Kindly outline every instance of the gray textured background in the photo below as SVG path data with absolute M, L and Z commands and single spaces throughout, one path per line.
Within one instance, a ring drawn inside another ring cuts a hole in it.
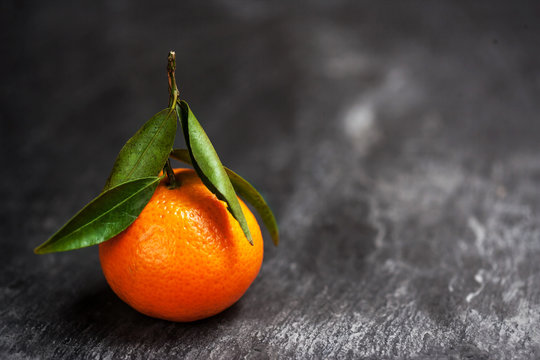
M 540 8 L 537 2 L 417 2 L 362 2 L 358 1 L 280 2 L 241 1 L 177 2 L 137 6 L 127 1 L 91 2 L 1 1 L 1 69 L 0 148 L 2 159 L 0 186 L 0 358 L 164 359 L 169 358 L 359 358 L 363 357 L 540 358 Z M 132 310 L 114 295 L 102 277 L 96 248 L 36 257 L 31 251 L 100 191 L 120 147 L 144 121 L 167 104 L 166 54 L 172 48 L 179 54 L 177 76 L 183 97 L 189 101 L 225 163 L 246 177 L 263 192 L 279 217 L 283 243 L 275 249 L 267 236 L 262 272 L 240 302 L 216 317 L 190 324 L 178 324 L 148 318 Z

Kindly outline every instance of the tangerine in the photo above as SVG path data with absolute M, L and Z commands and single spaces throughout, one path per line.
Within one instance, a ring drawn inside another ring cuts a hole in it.
M 249 244 L 239 224 L 227 210 L 227 205 L 210 192 L 192 169 L 176 169 L 175 174 L 180 186 L 170 190 L 164 180 L 159 184 L 151 199 L 139 216 L 127 229 L 113 238 L 99 245 L 100 261 L 105 278 L 114 292 L 125 302 L 138 311 L 149 316 L 173 321 L 186 322 L 202 319 L 216 314 L 231 306 L 244 294 L 259 272 L 263 257 L 263 242 L 259 226 L 254 216 L 245 204 L 239 200 L 253 238 L 253 246 Z

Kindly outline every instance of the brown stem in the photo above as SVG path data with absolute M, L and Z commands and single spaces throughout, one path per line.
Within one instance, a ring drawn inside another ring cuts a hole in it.
M 175 77 L 176 61 L 175 52 L 170 50 L 168 57 L 168 64 L 167 68 L 169 91 L 169 103 L 170 111 L 176 111 L 176 102 L 178 98 L 179 92 L 177 86 Z M 173 189 L 178 188 L 179 184 L 176 179 L 174 172 L 170 163 L 170 159 L 168 158 L 164 166 L 164 171 L 166 174 L 168 179 L 169 189 Z
M 177 86 L 175 77 L 176 61 L 176 56 L 174 51 L 170 51 L 168 57 L 168 62 L 167 71 L 168 75 L 169 95 L 169 107 L 172 107 L 176 105 L 175 102 L 179 95 L 178 87 Z
M 164 172 L 166 173 L 168 181 L 168 187 L 169 189 L 173 189 L 178 188 L 179 184 L 175 176 L 174 172 L 170 163 L 170 159 L 168 158 L 167 157 L 166 163 L 164 167 Z

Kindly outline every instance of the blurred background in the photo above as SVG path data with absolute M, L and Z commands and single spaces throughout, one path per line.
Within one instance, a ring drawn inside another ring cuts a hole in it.
M 540 357 L 540 219 L 540 35 L 538 2 L 473 2 L 459 1 L 405 2 L 327 1 L 269 2 L 256 1 L 162 2 L 96 1 L 88 3 L 1 0 L 0 143 L 2 162 L 0 189 L 0 358 L 324 358 L 469 356 L 473 358 Z M 133 311 L 113 294 L 102 277 L 96 248 L 36 257 L 31 251 L 100 191 L 122 144 L 149 118 L 168 104 L 166 64 L 169 49 L 177 52 L 177 77 L 182 98 L 187 99 L 225 164 L 244 176 L 263 193 L 276 214 L 282 233 L 281 245 L 274 249 L 267 234 L 262 272 L 241 301 L 221 315 L 193 324 L 176 324 L 148 318 Z

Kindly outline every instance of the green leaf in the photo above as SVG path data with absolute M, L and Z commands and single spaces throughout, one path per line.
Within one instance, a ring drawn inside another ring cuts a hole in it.
M 278 247 L 279 241 L 279 231 L 277 223 L 273 213 L 263 197 L 249 182 L 233 171 L 226 167 L 224 168 L 237 194 L 245 199 L 250 204 L 253 206 L 261 217 L 272 238 L 274 245 Z M 174 149 L 171 153 L 172 157 L 187 164 L 192 165 L 191 159 L 187 149 Z
M 185 101 L 179 101 L 177 109 L 182 126 L 184 136 L 191 160 L 192 164 L 205 186 L 221 200 L 226 202 L 228 206 L 228 210 L 240 225 L 248 241 L 253 245 L 251 235 L 244 215 L 233 187 L 218 156 L 209 139 L 198 121 Z
M 176 111 L 168 108 L 161 111 L 155 115 L 143 125 L 131 139 L 129 139 L 120 152 L 113 167 L 112 171 L 105 185 L 104 191 L 124 182 L 142 177 L 157 176 L 163 167 L 173 146 L 177 125 Z
M 82 209 L 48 240 L 36 248 L 34 252 L 38 254 L 71 250 L 99 244 L 110 239 L 124 230 L 135 221 L 152 196 L 161 178 L 157 177 L 146 177 L 123 183 L 104 192 Z

